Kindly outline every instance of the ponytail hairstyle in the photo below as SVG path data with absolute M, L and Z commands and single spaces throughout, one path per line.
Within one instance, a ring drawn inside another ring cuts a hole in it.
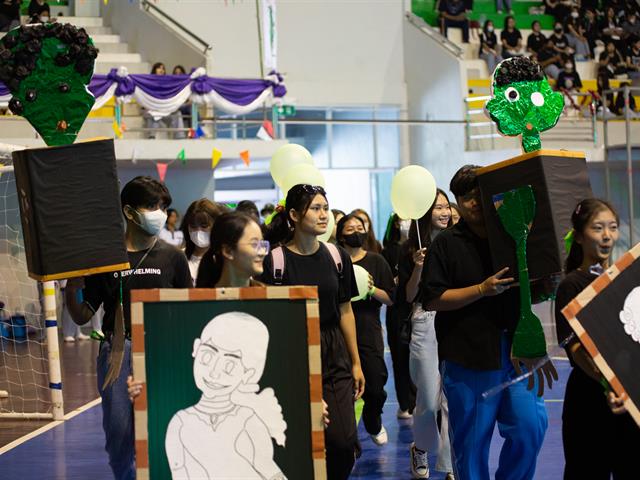
M 362 248 L 367 251 L 375 253 L 381 253 L 382 249 L 380 244 L 376 238 L 374 233 L 371 219 L 368 213 L 363 209 L 357 208 L 350 213 L 357 215 L 361 217 L 366 217 L 369 227 L 367 231 L 367 238 Z
M 362 225 L 366 229 L 365 224 L 361 217 L 356 214 L 352 212 L 347 215 L 344 215 L 339 221 L 336 228 L 336 240 L 339 245 L 343 247 L 345 246 L 344 241 L 344 237 L 343 233 L 344 227 L 347 222 L 352 219 L 357 219 Z M 364 243 L 362 248 L 365 249 Z
M 295 232 L 295 224 L 291 218 L 289 213 L 292 209 L 299 213 L 300 218 L 304 218 L 312 202 L 316 195 L 320 194 L 326 199 L 326 193 L 323 187 L 306 184 L 297 184 L 291 188 L 287 194 L 284 208 L 278 207 L 275 215 L 264 233 L 265 239 L 269 241 L 272 249 L 285 244 L 292 240 Z
M 585 229 L 592 218 L 601 211 L 609 210 L 615 217 L 619 223 L 619 218 L 618 214 L 612 205 L 608 202 L 604 200 L 593 198 L 588 198 L 579 202 L 572 214 L 571 220 L 573 229 L 569 234 L 571 245 L 565 265 L 565 273 L 567 274 L 581 266 L 584 259 L 584 255 L 582 247 L 579 243 L 575 241 L 575 236 L 583 234 Z
M 444 196 L 448 203 L 449 200 L 447 194 L 439 188 L 437 188 L 436 195 L 433 203 L 427 212 L 420 218 L 418 222 L 420 234 L 420 242 L 418 239 L 418 230 L 416 227 L 416 220 L 412 220 L 407 241 L 407 245 L 409 254 L 412 255 L 420 248 L 420 243 L 423 248 L 429 248 L 431 244 L 431 236 L 433 228 L 432 215 L 439 196 Z M 450 218 L 447 226 L 449 227 L 453 224 L 451 218 Z
M 219 216 L 216 220 L 216 227 L 212 230 L 210 240 L 210 246 L 200 263 L 196 283 L 196 288 L 213 288 L 218 282 L 221 276 L 225 259 L 222 253 L 224 245 L 234 250 L 244 233 L 246 226 L 252 222 L 257 224 L 253 218 L 241 212 L 227 212 Z
M 185 254 L 188 260 L 193 253 L 196 247 L 190 237 L 189 228 L 190 225 L 201 225 L 212 226 L 220 215 L 225 212 L 226 208 L 213 202 L 206 198 L 202 198 L 191 203 L 184 215 L 180 229 L 183 233 L 185 242 Z

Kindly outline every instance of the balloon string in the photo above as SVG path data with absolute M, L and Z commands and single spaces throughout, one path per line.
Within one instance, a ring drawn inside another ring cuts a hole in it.
M 502 383 L 486 391 L 481 394 L 484 400 L 494 396 L 509 387 L 527 378 L 532 375 L 550 360 L 550 355 L 547 354 L 537 362 L 531 370 L 508 381 Z M 566 339 L 551 351 L 551 357 L 558 353 L 571 341 L 576 337 L 575 333 L 571 333 Z
M 416 219 L 415 223 L 416 225 L 417 237 L 420 251 L 421 249 L 422 251 L 422 245 L 420 232 L 419 227 L 419 219 Z

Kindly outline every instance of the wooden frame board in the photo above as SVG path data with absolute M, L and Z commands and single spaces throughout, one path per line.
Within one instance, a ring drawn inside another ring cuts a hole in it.
M 615 393 L 624 399 L 624 404 L 636 423 L 640 426 L 640 377 L 637 373 L 637 366 L 640 362 L 640 342 L 634 341 L 620 318 L 621 312 L 625 306 L 627 298 L 634 289 L 640 287 L 640 242 L 596 279 L 561 311 L 579 339 Z M 640 316 L 640 312 L 634 312 L 636 316 Z
M 158 395 L 158 384 L 162 383 L 165 376 L 170 377 L 179 390 L 189 389 L 187 378 L 192 385 L 194 381 L 191 369 L 187 372 L 186 364 L 182 364 L 182 374 L 165 368 L 162 378 L 153 370 L 166 367 L 166 357 L 184 357 L 187 348 L 192 348 L 194 340 L 179 330 L 202 330 L 201 326 L 222 313 L 243 311 L 256 316 L 270 329 L 269 347 L 263 380 L 267 375 L 272 358 L 276 358 L 269 374 L 273 381 L 275 368 L 288 385 L 260 382 L 260 388 L 272 387 L 279 398 L 287 428 L 286 449 L 275 445 L 274 459 L 288 478 L 303 478 L 313 480 L 326 480 L 326 473 L 322 411 L 322 381 L 320 343 L 319 310 L 317 287 L 258 287 L 215 289 L 165 289 L 133 290 L 131 294 L 132 358 L 134 378 L 143 382 L 142 393 L 134 403 L 137 478 L 141 480 L 149 478 L 158 479 L 171 478 L 166 456 L 162 458 L 158 439 L 154 440 L 151 435 L 158 437 L 159 407 L 154 407 L 154 402 L 167 402 L 166 397 L 176 394 L 173 388 L 166 390 L 167 394 Z M 303 331 L 307 340 L 296 350 L 290 341 L 283 349 L 282 341 L 274 337 L 283 336 L 291 330 L 297 331 L 297 341 Z M 301 444 L 305 444 L 306 470 L 302 475 L 292 467 L 291 460 L 280 462 L 284 457 L 300 457 Z M 289 417 L 292 393 L 285 393 L 288 388 L 295 390 L 296 398 L 308 399 L 308 405 L 297 401 L 294 414 Z M 175 323 L 174 333 L 167 334 L 165 316 Z M 276 349 L 288 356 L 291 350 L 291 358 L 278 359 Z M 165 338 L 166 345 L 156 345 L 158 338 Z M 183 327 L 187 321 L 198 324 L 190 327 Z M 192 366 L 195 360 L 189 357 L 188 361 Z M 290 315 L 281 315 L 286 310 Z M 180 385 L 182 376 L 186 380 Z M 184 408 L 185 404 L 174 408 Z

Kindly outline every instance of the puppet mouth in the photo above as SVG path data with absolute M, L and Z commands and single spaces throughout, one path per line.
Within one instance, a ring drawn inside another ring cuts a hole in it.
M 222 389 L 227 387 L 227 385 L 223 385 L 218 383 L 212 382 L 210 382 L 203 378 L 204 383 L 210 388 L 216 390 Z

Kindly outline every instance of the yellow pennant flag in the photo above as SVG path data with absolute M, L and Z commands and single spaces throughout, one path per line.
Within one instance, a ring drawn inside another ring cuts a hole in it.
M 215 169 L 220 161 L 222 156 L 222 152 L 219 150 L 215 148 L 213 148 L 212 153 L 211 160 L 212 158 L 211 169 Z
M 121 139 L 123 135 L 120 127 L 117 122 L 117 121 L 114 120 L 112 126 L 114 133 L 115 134 L 117 138 Z

